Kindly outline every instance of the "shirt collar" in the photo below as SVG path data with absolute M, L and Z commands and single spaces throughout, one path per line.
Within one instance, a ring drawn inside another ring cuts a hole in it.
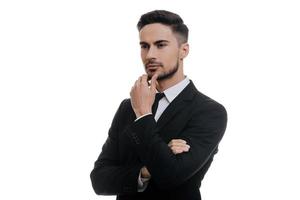
M 179 95 L 182 91 L 190 82 L 189 78 L 186 76 L 185 75 L 185 79 L 184 79 L 178 83 L 169 88 L 162 92 L 166 95 L 165 96 L 169 103 L 170 103 L 175 99 L 177 95 Z

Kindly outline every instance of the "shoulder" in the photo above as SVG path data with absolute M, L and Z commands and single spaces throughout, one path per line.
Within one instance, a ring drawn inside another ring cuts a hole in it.
M 213 133 L 213 135 L 220 136 L 220 138 L 222 137 L 225 131 L 227 124 L 228 119 L 227 116 L 227 112 L 224 106 L 220 103 L 208 96 L 198 91 L 197 91 L 194 96 L 193 103 L 193 108 L 190 123 L 192 126 L 197 127 L 203 131 L 208 133 Z
M 131 102 L 130 98 L 126 98 L 122 100 L 120 104 L 120 108 L 124 109 L 128 109 L 131 108 Z
M 218 108 L 218 109 L 226 111 L 225 107 L 220 103 L 214 99 L 198 91 L 195 96 L 195 100 L 198 106 L 201 107 L 205 107 Z
M 194 86 L 194 96 L 193 100 L 194 104 L 194 112 L 199 113 L 199 112 L 203 114 L 203 113 L 212 114 L 223 115 L 226 119 L 227 115 L 227 112 L 225 108 L 221 103 L 201 92 Z
M 121 114 L 130 118 L 133 118 L 131 117 L 135 118 L 135 115 L 131 105 L 131 101 L 130 98 L 126 98 L 122 100 L 119 106 L 118 111 L 119 113 L 123 113 Z

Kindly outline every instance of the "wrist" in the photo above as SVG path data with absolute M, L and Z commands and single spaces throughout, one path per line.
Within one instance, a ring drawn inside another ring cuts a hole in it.
M 142 111 L 135 111 L 136 117 L 138 118 L 142 116 L 153 112 L 150 110 L 144 110 Z

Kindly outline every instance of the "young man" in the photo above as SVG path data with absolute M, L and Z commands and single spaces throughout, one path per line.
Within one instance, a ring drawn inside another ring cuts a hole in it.
M 201 200 L 199 189 L 203 178 L 209 167 L 217 150 L 226 128 L 227 115 L 224 107 L 212 99 L 199 92 L 194 85 L 183 72 L 183 60 L 189 53 L 188 36 L 188 29 L 181 19 L 177 14 L 162 10 L 157 10 L 142 15 L 137 25 L 139 31 L 141 51 L 141 56 L 146 73 L 137 79 L 130 92 L 130 98 L 122 101 L 113 119 L 106 141 L 91 173 L 92 186 L 97 194 L 108 195 L 117 195 L 117 199 L 122 200 L 128 199 L 133 200 L 156 199 Z

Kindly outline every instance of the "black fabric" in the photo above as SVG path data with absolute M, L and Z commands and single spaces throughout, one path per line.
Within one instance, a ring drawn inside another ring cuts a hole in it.
M 157 121 L 154 119 L 154 115 L 148 115 L 136 121 L 136 116 L 131 106 L 130 99 L 125 99 L 120 105 L 113 119 L 109 130 L 107 139 L 90 175 L 94 191 L 98 194 L 105 195 L 117 195 L 117 200 L 153 200 L 162 199 L 166 200 L 170 199 L 175 200 L 202 200 L 199 189 L 202 180 L 213 160 L 214 155 L 218 150 L 218 145 L 222 138 L 226 128 L 227 120 L 227 114 L 225 109 L 222 105 L 198 91 L 191 81 L 184 89 L 168 106 Z M 189 151 L 181 154 L 173 154 L 168 144 L 173 139 L 184 139 L 190 146 Z M 151 176 L 147 187 L 144 192 L 138 192 L 138 178 L 140 170 L 143 166 L 146 166 Z
M 155 100 L 152 107 L 152 113 L 155 117 L 155 114 L 157 110 L 159 101 L 166 95 L 163 93 L 156 93 L 155 98 Z

